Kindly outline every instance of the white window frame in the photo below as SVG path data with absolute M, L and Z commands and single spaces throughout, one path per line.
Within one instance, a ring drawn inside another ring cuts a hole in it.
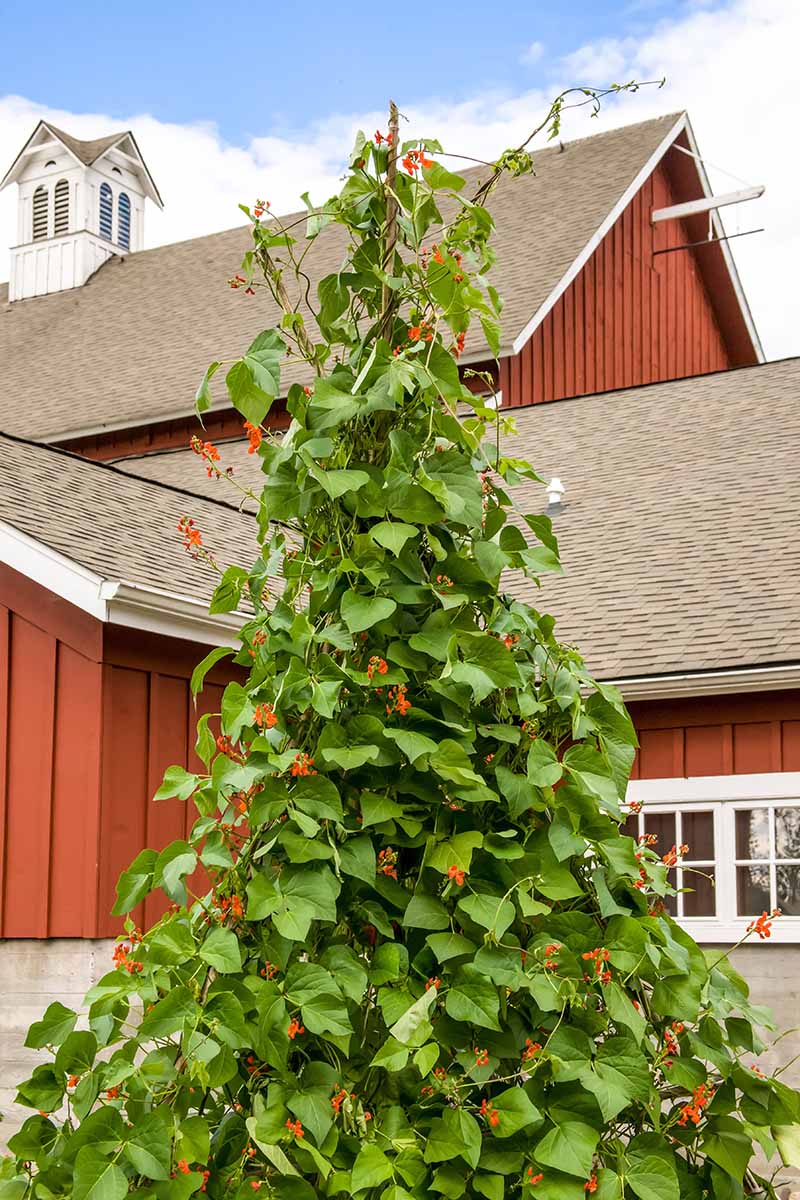
M 740 809 L 764 808 L 800 805 L 800 772 L 631 780 L 627 790 L 627 801 L 642 802 L 644 812 L 696 811 L 711 810 L 714 816 L 716 898 L 717 915 L 713 917 L 681 917 L 678 923 L 699 942 L 736 943 L 746 934 L 751 918 L 736 915 L 736 875 L 735 812 Z M 763 944 L 800 943 L 800 916 L 782 916 L 773 923 L 771 938 Z M 775 873 L 774 822 L 770 821 L 770 874 L 773 881 Z M 752 934 L 751 941 L 758 945 L 759 938 Z M 686 861 L 692 862 L 691 846 Z

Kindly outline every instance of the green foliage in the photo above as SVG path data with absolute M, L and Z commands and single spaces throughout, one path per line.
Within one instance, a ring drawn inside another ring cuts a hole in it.
M 481 201 L 432 159 L 435 143 L 399 146 L 405 165 L 389 188 L 387 145 L 359 136 L 342 193 L 308 218 L 310 240 L 331 222 L 346 226 L 349 260 L 318 285 L 321 340 L 312 345 L 297 311 L 260 336 L 225 376 L 233 404 L 256 426 L 280 391 L 280 365 L 288 348 L 309 361 L 309 386 L 289 389 L 290 428 L 282 438 L 263 437 L 258 557 L 251 571 L 228 573 L 216 607 L 229 610 L 247 593 L 254 605 L 235 658 L 243 672 L 224 692 L 218 741 L 202 717 L 196 747 L 206 773 L 170 768 L 157 795 L 192 800 L 199 814 L 188 841 L 141 853 L 120 880 L 116 913 L 130 913 L 157 887 L 174 905 L 144 936 L 128 921 L 116 964 L 87 995 L 87 1025 L 57 1003 L 30 1030 L 28 1045 L 53 1051 L 18 1091 L 33 1114 L 13 1139 L 1 1191 L 9 1197 L 184 1200 L 198 1192 L 241 1200 L 260 1190 L 281 1200 L 386 1194 L 388 1200 L 524 1195 L 569 1200 L 595 1190 L 599 1200 L 689 1200 L 775 1193 L 748 1170 L 754 1141 L 798 1161 L 800 1103 L 788 1086 L 753 1073 L 747 1054 L 760 1047 L 746 987 L 725 959 L 706 958 L 663 910 L 668 878 L 658 853 L 619 832 L 636 737 L 617 690 L 593 682 L 577 652 L 556 639 L 552 619 L 503 592 L 500 578 L 558 568 L 557 546 L 546 518 L 515 513 L 510 493 L 533 469 L 498 452 L 501 419 L 461 383 L 455 358 L 471 320 L 496 328 L 500 301 L 487 283 L 492 221 Z M 253 247 L 242 270 L 284 304 L 281 277 L 298 263 L 288 232 L 253 216 Z M 228 650 L 212 651 L 192 677 L 192 692 Z M 500 164 L 517 173 L 531 164 L 516 151 Z M 197 395 L 207 408 L 213 363 Z M 386 241 L 395 215 L 399 245 Z

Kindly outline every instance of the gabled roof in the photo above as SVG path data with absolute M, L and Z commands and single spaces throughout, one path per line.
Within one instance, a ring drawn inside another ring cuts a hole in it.
M 262 328 L 277 322 L 276 306 L 263 292 L 252 298 L 227 286 L 250 242 L 246 227 L 108 260 L 83 287 L 4 306 L 0 289 L 0 359 L 4 364 L 5 400 L 3 422 L 11 432 L 44 440 L 57 440 L 106 429 L 122 428 L 191 414 L 195 389 L 209 360 L 236 358 Z M 491 278 L 506 302 L 502 318 L 503 354 L 512 353 L 543 317 L 587 251 L 685 127 L 685 114 L 673 114 L 539 151 L 534 157 L 537 175 L 502 180 L 488 204 L 497 222 L 497 262 Z M 346 247 L 345 232 L 336 225 L 325 230 L 303 263 L 313 283 L 340 267 Z M 485 359 L 490 354 L 479 329 L 471 331 L 464 361 Z M 284 385 L 305 378 L 304 364 L 289 362 L 283 370 Z M 217 404 L 227 405 L 221 371 L 215 381 Z M 466 173 L 473 188 L 485 172 L 479 168 Z
M 76 138 L 48 122 L 45 126 L 85 165 L 91 165 L 107 150 L 118 143 L 124 135 L 130 136 L 129 131 L 121 133 L 116 133 L 103 138 L 83 141 Z
M 755 673 L 780 687 L 782 677 L 800 685 L 800 471 L 796 470 L 800 439 L 800 358 L 512 410 L 519 434 L 506 442 L 505 450 L 530 460 L 545 479 L 558 476 L 566 487 L 563 510 L 552 519 L 566 573 L 543 577 L 540 591 L 529 580 L 510 581 L 510 591 L 558 618 L 558 635 L 578 646 L 599 678 L 628 681 L 627 694 L 650 694 L 644 681 L 661 676 L 660 693 L 680 695 L 701 685 L 704 678 L 729 672 L 724 690 L 737 690 L 737 679 L 750 687 Z M 225 480 L 208 480 L 197 457 L 186 450 L 126 459 L 123 470 L 177 482 L 206 496 L 224 495 Z M 222 445 L 222 467 L 232 465 L 241 483 L 259 490 L 258 464 L 246 452 L 246 441 Z M 522 512 L 545 512 L 544 487 L 528 484 L 514 490 Z M 697 677 L 690 686 L 681 677 Z
M 177 526 L 181 516 L 191 515 L 221 570 L 235 562 L 247 566 L 256 554 L 255 520 L 224 500 L 199 498 L 167 483 L 144 481 L 106 465 L 0 433 L 0 452 L 7 477 L 0 492 L 0 560 L 102 620 L 109 620 L 206 642 L 230 640 L 241 619 L 210 619 L 206 609 L 219 575 L 204 561 L 192 559 L 185 550 Z
M 36 127 L 21 149 L 0 183 L 0 190 L 16 181 L 24 168 L 24 158 L 29 148 L 35 148 L 42 134 L 49 134 L 57 140 L 83 165 L 91 166 L 109 150 L 118 146 L 127 140 L 133 153 L 127 156 L 137 160 L 144 180 L 146 192 L 159 207 L 163 208 L 163 202 L 153 179 L 139 149 L 132 131 L 125 130 L 98 139 L 84 140 L 78 139 L 46 121 L 40 120 Z

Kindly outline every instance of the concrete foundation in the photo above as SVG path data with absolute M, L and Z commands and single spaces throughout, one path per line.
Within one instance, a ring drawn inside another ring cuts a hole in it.
M 44 1055 L 23 1047 L 27 1029 L 54 999 L 79 1011 L 85 992 L 111 968 L 113 940 L 56 939 L 56 940 L 0 940 L 0 1111 L 5 1119 L 0 1129 L 0 1144 L 4 1142 L 30 1113 L 13 1105 L 16 1083 L 27 1077 Z M 763 944 L 741 947 L 733 955 L 733 963 L 750 984 L 752 1002 L 771 1007 L 780 1031 L 793 1030 L 763 1054 L 757 1063 L 768 1074 L 800 1055 L 800 1014 L 800 946 Z M 781 1077 L 795 1086 L 800 1086 L 800 1057 Z M 770 1044 L 777 1035 L 767 1034 L 765 1040 Z
M 30 1024 L 39 1018 L 50 1002 L 57 1001 L 80 1012 L 85 992 L 112 967 L 113 940 L 54 939 L 50 940 L 0 940 L 0 1113 L 4 1117 L 0 1129 L 0 1146 L 4 1149 L 6 1141 L 33 1111 L 13 1105 L 17 1083 L 29 1076 L 36 1065 L 47 1058 L 46 1053 L 25 1048 L 24 1041 Z

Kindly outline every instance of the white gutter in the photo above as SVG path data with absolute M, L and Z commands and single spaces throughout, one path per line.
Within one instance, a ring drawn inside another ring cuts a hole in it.
M 238 648 L 241 644 L 237 633 L 248 618 L 248 614 L 240 611 L 211 615 L 208 611 L 208 603 L 147 586 L 121 581 L 103 585 L 107 592 L 107 622 L 159 634 L 164 636 L 199 642 L 208 645 Z
M 701 672 L 628 677 L 621 677 L 602 681 L 611 683 L 618 687 L 626 700 L 648 700 L 773 691 L 800 688 L 800 662 L 787 665 L 725 669 Z

